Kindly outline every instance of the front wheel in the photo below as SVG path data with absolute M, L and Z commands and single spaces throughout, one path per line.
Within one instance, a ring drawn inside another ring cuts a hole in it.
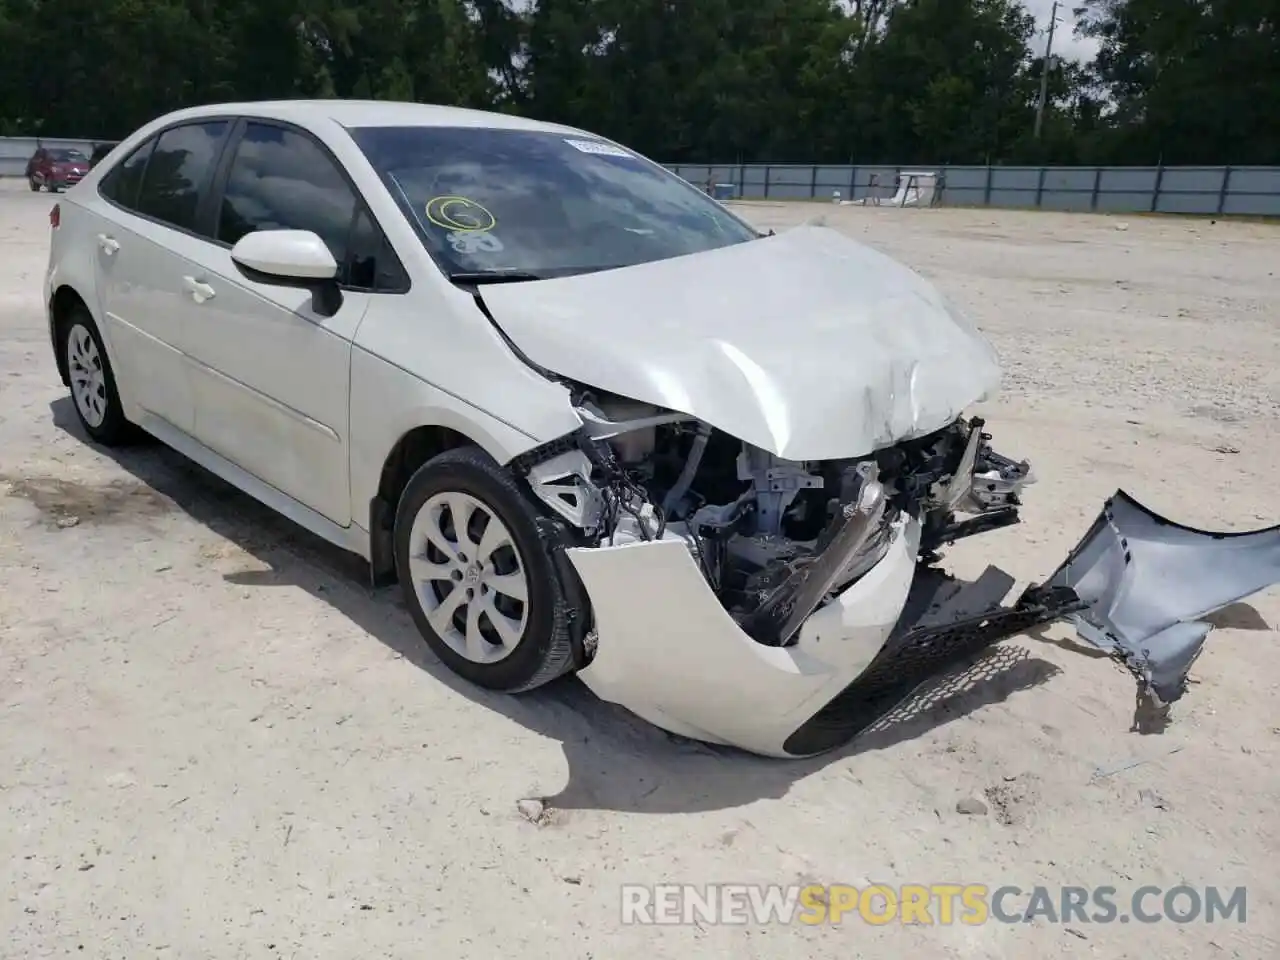
M 40 183 L 33 178 L 29 178 L 29 187 L 32 192 L 39 192 L 41 187 Z
M 573 669 L 573 655 L 569 627 L 569 605 L 550 556 L 539 535 L 535 508 L 521 493 L 513 477 L 479 448 L 470 446 L 446 451 L 424 464 L 409 481 L 398 506 L 394 532 L 397 573 L 415 623 L 428 647 L 454 672 L 479 686 L 512 693 L 536 688 Z

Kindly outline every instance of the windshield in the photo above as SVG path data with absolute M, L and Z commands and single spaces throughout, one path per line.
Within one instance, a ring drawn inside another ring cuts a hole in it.
M 51 159 L 58 162 L 69 162 L 84 161 L 87 159 L 83 153 L 75 149 L 52 149 L 48 151 Z
M 487 128 L 377 127 L 349 131 L 407 214 L 435 260 L 454 279 L 541 279 L 614 268 L 690 254 L 755 239 L 759 234 L 715 201 L 654 163 L 602 140 L 553 132 Z

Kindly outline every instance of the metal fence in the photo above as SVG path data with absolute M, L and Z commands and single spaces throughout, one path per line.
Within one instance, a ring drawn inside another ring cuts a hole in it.
M 935 170 L 940 178 L 935 201 L 943 205 L 1125 213 L 1148 212 L 1186 214 L 1280 216 L 1280 167 L 1150 167 L 896 166 L 734 165 L 702 165 L 676 164 L 668 168 L 695 185 L 721 187 L 720 192 L 742 199 L 804 200 L 867 199 L 893 197 L 897 176 L 905 170 Z M 0 138 L 0 177 L 21 177 L 38 141 L 33 137 Z M 40 138 L 44 146 L 77 148 L 89 155 L 98 141 L 71 138 Z
M 1126 213 L 1149 212 L 1184 214 L 1280 216 L 1280 167 L 1124 167 L 918 166 L 711 165 L 676 164 L 668 167 L 691 183 L 742 199 L 819 200 L 888 199 L 894 195 L 896 179 L 904 171 L 936 171 L 939 178 L 937 201 L 941 205 Z

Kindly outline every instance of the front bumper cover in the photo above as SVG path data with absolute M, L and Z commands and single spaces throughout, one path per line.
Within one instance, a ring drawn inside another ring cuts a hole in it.
M 963 665 L 999 640 L 1063 618 L 1073 622 L 1082 638 L 1125 663 L 1139 681 L 1139 700 L 1164 715 L 1185 690 L 1187 674 L 1211 627 L 1197 619 L 1280 581 L 1280 526 L 1245 534 L 1210 533 L 1170 522 L 1119 490 L 1069 557 L 1049 579 L 1024 591 L 1012 605 L 1003 605 L 1014 579 L 995 567 L 965 586 L 918 559 L 921 531 L 914 519 L 896 521 L 890 550 L 873 569 L 808 618 L 793 645 L 769 648 L 750 639 L 713 596 L 683 542 L 675 539 L 567 551 L 592 601 L 597 639 L 595 658 L 579 674 L 595 693 L 674 733 L 777 757 L 811 756 L 850 742 L 920 687 Z
M 1081 638 L 1123 662 L 1139 681 L 1139 713 L 1134 724 L 1142 729 L 1144 716 L 1160 725 L 1167 719 L 1167 707 L 1184 694 L 1188 672 L 1200 654 L 1212 625 L 1200 619 L 1280 582 L 1280 525 L 1256 531 L 1236 533 L 1205 531 L 1177 523 L 1154 513 L 1121 489 L 1110 498 L 1084 538 L 1046 583 L 1048 589 L 1072 591 L 1081 602 L 1069 617 Z

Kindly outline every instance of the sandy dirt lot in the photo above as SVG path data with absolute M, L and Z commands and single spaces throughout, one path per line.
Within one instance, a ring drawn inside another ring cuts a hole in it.
M 84 442 L 54 368 L 40 300 L 50 198 L 0 186 L 0 931 L 0 957 L 183 958 L 662 958 L 1059 957 L 1265 958 L 1280 954 L 1280 713 L 1280 589 L 1222 612 L 1171 727 L 1161 735 L 1130 734 L 1134 684 L 1114 663 L 1074 651 L 1064 628 L 1015 639 L 895 723 L 813 763 L 771 761 L 675 740 L 596 700 L 572 679 L 519 699 L 484 694 L 456 680 L 423 650 L 394 590 L 369 591 L 360 566 L 163 448 L 111 455 Z M 1280 521 L 1280 230 L 1260 225 L 995 212 L 753 205 L 742 208 L 763 227 L 818 217 L 908 262 L 938 282 L 996 342 L 1007 370 L 1003 397 L 984 408 L 1001 450 L 1034 461 L 1040 481 L 1030 492 L 1023 526 L 971 540 L 949 558 L 965 574 L 997 561 L 1024 582 L 1049 574 L 1117 486 L 1184 522 L 1238 531 Z M 1247 922 L 879 925 L 622 927 L 620 884 L 747 882 L 1115 886 L 1121 913 L 1139 886 L 1247 886 Z M 546 805 L 532 821 L 517 805 L 530 797 Z

